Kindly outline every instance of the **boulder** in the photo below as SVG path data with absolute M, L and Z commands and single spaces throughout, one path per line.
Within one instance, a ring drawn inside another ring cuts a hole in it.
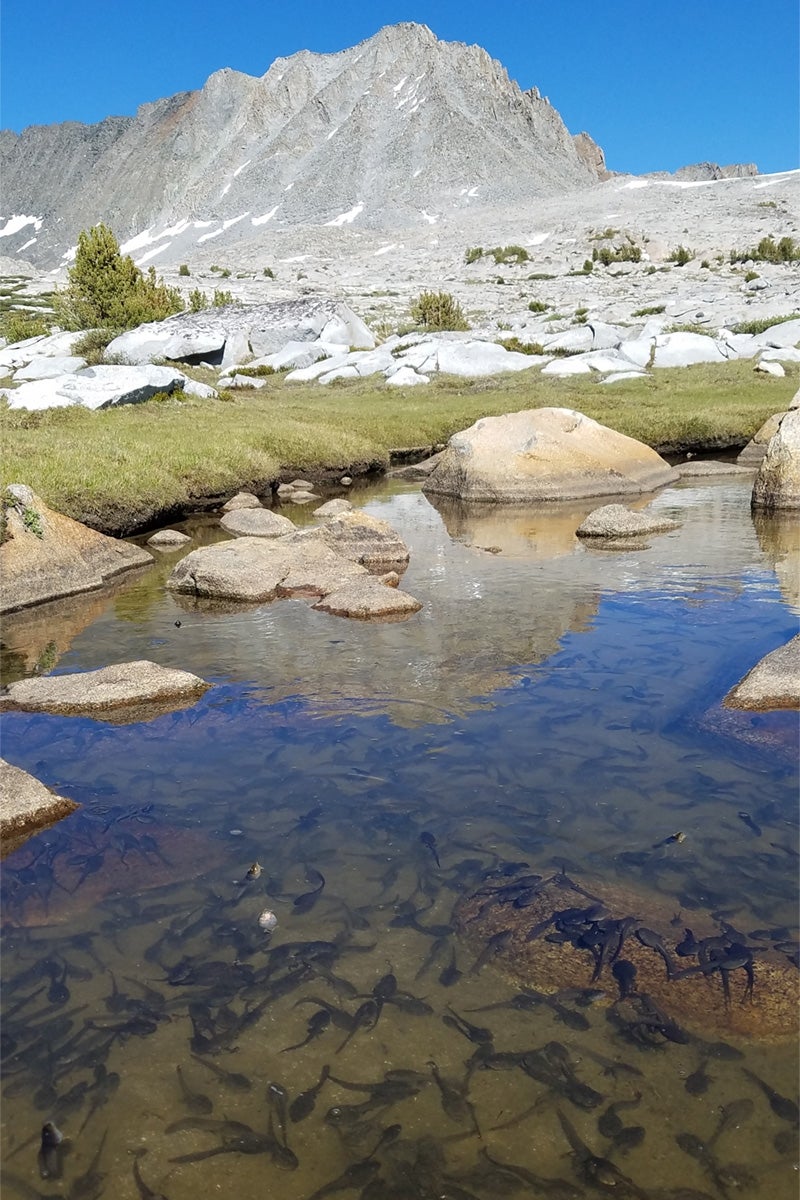
M 139 367 L 103 366 L 85 368 L 74 374 L 24 383 L 17 388 L 5 391 L 11 409 L 39 410 L 76 404 L 94 410 L 118 405 L 145 401 L 154 395 L 183 389 L 185 378 L 180 372 L 172 368 L 148 365 Z
M 286 498 L 290 502 L 301 505 L 304 505 L 320 499 L 319 495 L 311 491 L 297 490 L 292 490 Z
M 615 538 L 638 537 L 654 533 L 678 529 L 680 523 L 655 513 L 633 511 L 620 504 L 610 504 L 591 511 L 576 531 L 576 535 L 581 538 Z
M 682 479 L 715 477 L 727 475 L 742 475 L 751 473 L 754 467 L 738 463 L 732 463 L 715 460 L 692 460 L 676 466 L 676 470 Z
M 430 383 L 429 377 L 419 373 L 410 366 L 399 366 L 401 367 L 390 368 L 384 372 L 387 384 L 395 387 L 404 386 L 413 386 Z
M 62 818 L 79 808 L 74 802 L 56 794 L 37 779 L 17 767 L 0 758 L 0 837 L 7 838 L 25 834 Z
M 780 362 L 768 360 L 763 358 L 756 363 L 754 369 L 756 372 L 778 378 L 784 378 L 786 373 L 784 368 Z
M 380 602 L 372 613 L 367 612 L 362 601 L 353 596 L 327 611 L 344 616 L 389 615 L 391 606 L 382 594 L 388 587 L 371 577 L 365 567 L 343 556 L 319 537 L 309 536 L 305 533 L 268 542 L 255 538 L 243 538 L 233 542 L 220 543 L 192 552 L 178 564 L 167 582 L 167 587 L 178 592 L 211 599 L 263 602 L 280 597 L 338 595 L 353 585 L 368 581 L 381 589 Z M 393 612 L 412 611 L 405 600 L 395 604 Z
M 439 347 L 437 368 L 439 372 L 467 378 L 484 377 L 506 372 L 513 372 L 531 369 L 540 361 L 538 358 L 514 351 L 510 351 L 499 345 L 489 342 L 474 341 L 462 343 L 441 343 Z
M 22 382 L 56 378 L 63 375 L 73 374 L 86 367 L 87 363 L 84 358 L 77 356 L 43 356 L 35 358 L 27 365 L 18 369 L 13 376 L 13 382 Z
M 85 335 L 81 332 L 67 332 L 38 336 L 5 346 L 0 351 L 0 374 L 19 368 L 37 358 L 53 356 L 73 356 L 74 345 Z
M 592 333 L 591 350 L 605 350 L 618 348 L 622 342 L 623 333 L 618 327 L 598 321 L 586 322 Z
M 768 443 L 776 432 L 785 413 L 781 411 L 768 418 L 739 454 L 737 458 L 737 463 L 748 466 L 757 467 L 765 455 Z
M 353 510 L 353 506 L 350 501 L 343 498 L 335 498 L 326 502 L 314 510 L 313 516 L 315 520 L 325 520 Z
M 249 602 L 265 602 L 275 598 L 279 585 L 289 570 L 290 560 L 280 541 L 255 537 L 242 537 L 194 550 L 178 562 L 166 582 L 166 587 L 173 591 L 198 597 Z
M 616 371 L 606 376 L 600 381 L 603 385 L 624 382 L 631 380 L 646 378 L 648 377 L 646 372 L 632 370 L 630 371 Z
M 323 541 L 340 555 L 373 571 L 393 569 L 405 570 L 410 558 L 408 547 L 388 523 L 362 511 L 353 511 L 333 518 L 310 529 L 301 531 L 294 536 L 297 541 L 316 538 Z
M 546 338 L 543 343 L 543 348 L 546 353 L 558 350 L 577 352 L 587 351 L 593 348 L 594 336 L 592 328 L 588 323 L 552 335 Z
M 260 500 L 254 494 L 246 492 L 238 492 L 222 506 L 222 511 L 226 513 L 241 509 L 255 509 L 263 507 Z
M 143 707 L 154 704 L 160 713 L 183 707 L 199 698 L 211 686 L 197 676 L 184 671 L 162 667 L 146 660 L 117 664 L 92 671 L 30 678 L 10 684 L 0 700 L 0 708 L 76 716 L 111 717 L 116 710 L 130 708 L 136 709 L 136 719 L 140 719 Z
M 726 361 L 726 355 L 716 340 L 710 336 L 689 332 L 677 332 L 659 335 L 655 340 L 655 351 L 653 367 L 677 367 L 706 362 L 719 362 Z
M 800 709 L 800 633 L 787 643 L 763 657 L 728 694 L 723 702 L 726 707 L 759 711 L 774 709 Z
M 109 346 L 109 353 L 121 355 L 126 361 L 137 364 L 151 361 L 154 357 L 166 357 L 172 360 L 205 361 L 214 365 L 231 364 L 251 355 L 261 357 L 281 351 L 289 342 L 320 342 L 348 348 L 372 349 L 375 343 L 371 332 L 347 305 L 329 298 L 309 296 L 301 299 L 254 305 L 229 305 L 193 313 L 180 313 L 163 321 L 146 324 L 119 336 Z M 232 352 L 226 357 L 226 350 L 230 342 Z
M 638 368 L 650 368 L 655 346 L 655 337 L 647 337 L 641 336 L 637 338 L 624 341 L 619 346 L 620 353 Z
M 212 398 L 218 398 L 218 392 L 214 387 L 184 376 L 184 383 L 183 390 L 185 395 L 203 399 Z
M 770 510 L 800 508 L 800 409 L 793 409 L 786 413 L 768 444 L 765 456 L 761 462 L 754 483 L 752 497 L 752 507 Z
M 52 510 L 27 486 L 12 483 L 6 490 L 7 499 L 4 503 L 7 539 L 0 547 L 0 612 L 10 612 L 47 601 L 96 589 L 121 572 L 154 563 L 152 556 L 142 548 L 106 536 Z
M 179 531 L 171 529 L 159 530 L 147 540 L 147 544 L 158 550 L 165 551 L 170 551 L 178 549 L 184 546 L 192 540 L 189 536 Z
M 260 390 L 266 386 L 266 378 L 250 375 L 237 373 L 231 376 L 229 375 L 221 376 L 218 381 L 218 387 L 222 389 L 239 389 Z
M 386 586 L 377 579 L 367 576 L 346 585 L 322 598 L 312 607 L 334 615 L 362 619 L 397 619 L 411 615 L 421 609 L 421 602 L 394 587 Z
M 271 510 L 260 508 L 241 508 L 229 512 L 220 520 L 221 527 L 227 532 L 237 537 L 279 538 L 295 531 L 296 526 L 287 518 Z
M 576 355 L 566 358 L 555 358 L 542 368 L 542 375 L 565 377 L 576 375 L 591 375 L 591 367 L 584 359 L 584 355 Z
M 290 341 L 277 352 L 260 357 L 249 364 L 253 367 L 262 366 L 271 366 L 274 370 L 300 369 L 310 366 L 321 360 L 341 353 L 341 346 L 320 341 L 310 342 Z
M 462 499 L 515 503 L 611 495 L 640 494 L 660 487 L 678 478 L 672 468 L 652 449 L 571 409 L 547 407 L 482 419 L 451 438 L 439 462 L 422 486 L 425 493 L 454 496 Z
M 800 343 L 800 317 L 789 321 L 782 322 L 772 326 L 759 334 L 755 335 L 755 339 L 761 346 L 778 348 L 795 347 Z

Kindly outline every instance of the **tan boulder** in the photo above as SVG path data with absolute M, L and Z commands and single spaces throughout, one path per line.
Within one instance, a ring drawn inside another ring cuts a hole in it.
M 226 513 L 240 509 L 256 509 L 262 507 L 261 501 L 254 494 L 246 492 L 240 492 L 236 494 L 223 505 L 222 511 Z
M 165 529 L 157 532 L 150 537 L 147 541 L 147 545 L 159 551 L 173 551 L 181 548 L 192 540 L 189 536 L 177 530 L 171 529 Z
M 377 579 L 366 575 L 365 577 L 351 582 L 317 602 L 313 607 L 335 615 L 361 619 L 400 619 L 419 611 L 422 606 L 418 600 L 394 587 L 387 587 Z
M 579 538 L 615 538 L 640 537 L 653 533 L 679 529 L 679 522 L 653 512 L 635 512 L 620 504 L 610 504 L 592 511 L 584 520 L 575 532 Z
M 337 591 L 343 586 L 361 578 L 371 578 L 366 568 L 343 557 L 323 542 L 309 540 L 293 547 L 288 571 L 277 588 L 279 596 L 311 595 L 324 596 Z
M 353 510 L 353 506 L 351 502 L 343 498 L 334 498 L 324 503 L 313 511 L 313 516 L 315 520 L 325 520 Z
M 96 589 L 121 572 L 152 564 L 154 559 L 146 550 L 126 542 L 108 537 L 52 510 L 26 485 L 13 484 L 8 487 L 2 500 L 6 526 L 6 539 L 0 547 L 0 575 L 2 582 L 0 596 L 0 612 L 10 612 L 32 605 Z
M 360 564 L 372 571 L 405 570 L 410 558 L 408 547 L 393 528 L 386 522 L 362 511 L 353 511 L 342 514 L 295 535 L 296 540 L 307 540 L 320 539 L 342 556 Z
M 769 442 L 777 431 L 785 412 L 779 412 L 769 417 L 762 425 L 740 453 L 737 458 L 737 464 L 745 466 L 757 467 L 764 457 Z M 680 474 L 684 474 L 682 467 Z
M 652 449 L 571 409 L 547 407 L 482 419 L 451 438 L 438 465 L 423 484 L 423 492 L 455 496 L 462 499 L 510 503 L 561 500 L 593 496 L 641 494 L 677 480 L 676 472 Z
M 800 509 L 800 409 L 793 409 L 785 414 L 770 441 L 754 482 L 752 497 L 752 507 L 770 510 L 783 509 L 791 510 Z
M 271 510 L 260 508 L 243 508 L 229 512 L 221 520 L 220 524 L 223 529 L 237 537 L 279 538 L 295 531 L 296 526 L 287 518 Z
M 54 793 L 40 781 L 23 770 L 0 758 L 0 837 L 7 838 L 25 834 L 62 818 L 76 809 L 79 805 Z
M 188 706 L 212 686 L 189 672 L 164 667 L 145 660 L 112 665 L 95 671 L 36 677 L 11 683 L 0 701 L 0 708 L 78 716 L 93 716 L 105 719 L 138 720 Z M 153 706 L 153 712 L 146 713 L 148 706 Z
M 800 709 L 800 633 L 787 643 L 768 654 L 757 663 L 740 682 L 729 692 L 724 701 L 726 707 L 759 711 L 775 709 Z
M 194 596 L 252 602 L 271 601 L 276 595 L 278 586 L 289 571 L 289 559 L 284 549 L 279 545 L 280 539 L 266 539 L 258 537 L 243 537 L 200 548 L 191 552 L 176 565 L 166 583 L 167 589 Z

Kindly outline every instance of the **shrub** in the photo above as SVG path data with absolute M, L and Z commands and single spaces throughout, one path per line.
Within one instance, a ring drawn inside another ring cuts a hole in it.
M 234 303 L 232 292 L 216 289 L 215 288 L 211 302 L 213 307 L 222 307 Z
M 0 335 L 9 343 L 15 343 L 34 337 L 46 335 L 50 332 L 51 324 L 42 314 L 16 310 L 9 310 L 0 315 Z
M 678 266 L 682 266 L 686 265 L 693 260 L 695 256 L 693 251 L 682 245 L 679 245 L 671 251 L 667 257 L 667 261 L 673 263 Z
M 631 315 L 637 317 L 655 315 L 664 313 L 666 305 L 664 304 L 660 304 L 641 308 L 633 311 Z
M 230 277 L 231 273 L 230 269 L 223 269 L 220 273 L 220 277 L 226 279 Z
M 710 269 L 710 264 L 709 260 L 705 259 L 701 261 L 701 268 L 704 269 Z
M 592 272 L 594 265 L 593 261 L 590 259 L 584 260 L 583 269 L 584 274 L 588 274 Z
M 800 260 L 800 244 L 792 238 L 787 236 L 783 237 L 777 242 L 770 236 L 762 238 L 755 249 L 743 251 L 731 250 L 730 257 L 730 263 L 744 262 L 750 260 L 778 263 L 783 262 L 794 262 Z
M 545 281 L 554 279 L 556 276 L 549 273 L 532 273 L 526 278 L 530 281 Z
M 178 274 L 185 277 L 190 275 L 190 271 L 188 266 L 185 262 L 179 266 Z
M 105 328 L 100 328 L 86 331 L 73 345 L 72 354 L 85 358 L 89 365 L 97 365 L 104 362 L 107 346 L 116 335 L 116 330 Z
M 683 332 L 699 334 L 707 336 L 714 336 L 715 330 L 707 326 L 694 322 L 687 322 L 683 323 L 676 323 L 667 327 L 665 333 L 674 333 Z
M 465 264 L 470 265 L 478 261 L 482 258 L 484 252 L 482 247 L 476 246 L 467 249 L 465 253 Z
M 547 311 L 550 306 L 546 303 L 538 300 L 531 300 L 528 305 L 528 310 L 533 313 L 543 313 Z
M 514 264 L 519 265 L 530 260 L 528 252 L 524 247 L 514 244 L 503 246 L 497 246 L 487 251 L 494 259 L 496 265 L 505 265 Z
M 430 330 L 467 330 L 469 326 L 459 303 L 451 294 L 444 292 L 423 292 L 411 303 L 411 316 L 419 324 Z
M 775 325 L 787 322 L 793 320 L 800 319 L 800 312 L 793 312 L 783 315 L 773 316 L 745 321 L 735 324 L 730 327 L 732 332 L 742 334 L 758 334 Z
M 744 276 L 744 282 L 750 282 L 759 278 L 758 272 L 752 270 L 748 270 Z
M 102 223 L 79 234 L 75 263 L 69 272 L 69 286 L 56 294 L 55 303 L 56 318 L 63 328 L 77 330 L 104 327 L 120 330 L 133 328 L 143 323 L 163 319 L 183 309 L 183 302 L 177 289 L 168 287 L 157 277 L 152 267 L 144 275 L 129 256 L 122 256 L 114 233 Z
M 612 227 L 608 227 L 601 232 L 597 232 L 591 235 L 590 240 L 595 241 L 606 240 L 610 240 L 616 237 L 620 234 L 620 230 Z
M 200 288 L 195 288 L 189 294 L 188 298 L 189 304 L 189 308 L 191 312 L 198 312 L 203 310 L 208 307 L 208 299 L 205 293 Z
M 266 266 L 263 270 L 263 276 L 270 279 L 275 279 L 275 274 L 272 268 Z
M 521 342 L 519 338 L 515 336 L 510 338 L 502 339 L 499 344 L 503 346 L 506 350 L 513 351 L 529 355 L 543 355 L 545 352 L 541 343 L 535 342 Z
M 257 378 L 268 377 L 277 373 L 275 368 L 264 363 L 263 365 L 247 367 L 249 366 L 238 367 L 236 373 L 240 375 Z
M 574 318 L 574 322 L 577 324 L 585 324 L 587 320 L 589 309 L 585 307 L 580 307 L 575 309 Z
M 619 262 L 639 262 L 641 258 L 641 248 L 634 244 L 627 242 L 619 246 L 595 248 L 592 249 L 592 260 L 606 266 Z

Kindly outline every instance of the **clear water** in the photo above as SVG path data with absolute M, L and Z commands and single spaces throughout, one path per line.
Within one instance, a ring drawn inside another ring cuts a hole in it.
M 744 1067 L 796 1100 L 794 1043 L 724 1038 L 741 1057 L 711 1057 L 708 1090 L 692 1096 L 684 1085 L 706 1056 L 696 1042 L 643 1051 L 619 1039 L 602 1003 L 581 1010 L 589 1029 L 573 1030 L 548 1009 L 488 1012 L 468 1019 L 491 1028 L 496 1051 L 523 1051 L 561 1042 L 580 1079 L 605 1097 L 593 1110 L 582 1109 L 519 1070 L 474 1070 L 467 1093 L 483 1138 L 466 1115 L 448 1117 L 428 1063 L 459 1083 L 476 1046 L 442 1021 L 449 1005 L 459 1013 L 513 997 L 518 987 L 492 964 L 470 975 L 476 952 L 454 932 L 439 945 L 441 957 L 417 979 L 435 939 L 402 920 L 412 906 L 424 927 L 450 923 L 454 907 L 500 862 L 523 861 L 544 874 L 563 864 L 582 880 L 635 888 L 671 913 L 723 912 L 741 929 L 797 927 L 797 721 L 792 713 L 722 715 L 718 702 L 750 666 L 797 630 L 798 534 L 788 523 L 750 520 L 747 482 L 715 481 L 663 491 L 653 503 L 682 521 L 681 529 L 628 552 L 592 550 L 573 539 L 585 508 L 480 514 L 432 506 L 413 487 L 389 485 L 353 497 L 397 528 L 413 552 L 402 586 L 424 603 L 423 612 L 405 623 L 376 625 L 336 620 L 297 600 L 232 611 L 187 603 L 162 589 L 174 555 L 105 598 L 84 597 L 7 622 L 2 647 L 6 679 L 41 670 L 82 670 L 139 657 L 192 670 L 216 684 L 194 708 L 134 726 L 16 713 L 4 716 L 3 755 L 82 803 L 81 810 L 12 853 L 4 863 L 3 1007 L 6 1013 L 39 987 L 46 989 L 5 1020 L 2 1144 L 7 1194 L 138 1195 L 134 1161 L 150 1189 L 176 1200 L 206 1189 L 240 1197 L 306 1198 L 370 1154 L 384 1129 L 399 1123 L 401 1132 L 344 1182 L 366 1197 L 489 1197 L 514 1194 L 512 1177 L 492 1173 L 480 1150 L 562 1184 L 561 1192 L 515 1178 L 519 1195 L 686 1195 L 796 1196 L 796 1129 L 773 1111 Z M 278 1082 L 293 1099 L 316 1082 L 326 1063 L 338 1079 L 373 1084 L 395 1069 L 420 1072 L 416 1093 L 352 1115 L 369 1094 L 327 1081 L 310 1116 L 287 1129 L 296 1169 L 283 1169 L 269 1153 L 224 1153 L 184 1164 L 170 1160 L 221 1145 L 211 1129 L 166 1130 L 191 1114 L 175 1071 L 207 1098 L 212 1118 L 268 1131 L 267 1085 Z M 352 1014 L 389 971 L 433 1011 L 418 1015 L 386 1002 L 373 1029 L 360 1029 L 338 1054 L 345 1032 L 333 1027 L 295 1051 L 318 1004 L 294 1005 L 309 995 Z M 250 1090 L 236 1091 L 191 1056 L 189 1005 L 208 1004 L 218 1028 L 256 1009 L 254 1021 L 207 1061 L 252 1080 Z M 283 973 L 275 966 L 282 944 L 339 938 L 333 962 L 261 1005 Z M 592 1153 L 612 1158 L 631 1183 L 583 1180 L 558 1118 L 560 1110 Z M 714 1160 L 731 1171 L 715 1179 L 675 1142 L 685 1132 L 707 1142 L 718 1126 L 722 1105 L 752 1101 L 713 1145 Z M 73 1143 L 60 1182 L 40 1180 L 37 1131 L 50 1118 Z M 619 1111 L 625 1125 L 643 1126 L 644 1139 L 623 1155 L 597 1128 L 608 1105 L 641 1094 L 638 1106 Z M 143 1010 L 112 999 L 114 982 L 125 996 L 146 1002 L 157 1016 L 112 1039 L 112 1030 Z M 679 829 L 687 834 L 679 859 L 637 854 Z M 70 894 L 35 877 L 36 862 L 68 871 Z M 200 545 L 220 536 L 213 520 L 183 524 Z M 69 1000 L 48 1002 L 51 979 L 66 965 Z M 106 1130 L 98 1183 L 81 1182 Z M 438 978 L 454 952 L 463 976 L 450 987 Z M 321 871 L 325 889 L 307 912 L 293 901 L 317 886 Z M 225 964 L 184 982 L 185 962 Z M 258 927 L 265 907 L 279 919 L 270 940 Z M 591 1052 L 635 1068 L 607 1074 Z M 120 1077 L 101 1106 L 103 1066 Z M 264 869 L 258 881 L 237 883 L 256 859 Z M 418 837 L 433 833 L 442 867 Z M 737 815 L 748 811 L 762 831 L 758 839 Z

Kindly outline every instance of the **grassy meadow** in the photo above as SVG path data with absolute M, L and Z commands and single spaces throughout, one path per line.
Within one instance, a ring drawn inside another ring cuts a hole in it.
M 263 390 L 238 390 L 219 400 L 168 398 L 96 412 L 73 407 L 33 413 L 2 408 L 2 484 L 26 482 L 52 507 L 106 532 L 127 533 L 213 497 L 228 495 L 241 488 L 263 492 L 274 479 L 302 473 L 314 477 L 386 468 L 390 450 L 441 443 L 480 417 L 546 405 L 570 407 L 665 452 L 695 448 L 722 448 L 743 445 L 769 415 L 786 407 L 798 384 L 800 369 L 792 364 L 783 379 L 758 376 L 750 361 L 657 370 L 646 379 L 604 386 L 593 375 L 561 379 L 542 376 L 537 369 L 475 381 L 442 376 L 426 387 L 392 388 L 375 379 L 344 381 L 330 385 L 285 383 L 281 373 L 267 378 Z M 215 382 L 213 373 L 193 368 L 188 373 L 205 382 Z

